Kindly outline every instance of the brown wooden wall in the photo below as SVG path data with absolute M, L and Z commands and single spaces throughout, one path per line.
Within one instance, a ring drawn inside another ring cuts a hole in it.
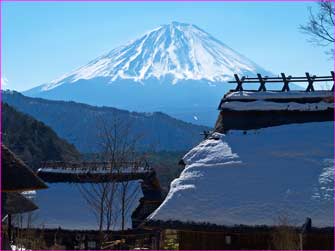
M 304 249 L 307 250 L 316 250 L 323 249 L 330 250 L 334 250 L 334 233 L 333 231 L 331 232 L 316 233 L 312 233 L 306 234 L 306 235 L 304 239 Z
M 179 249 L 184 250 L 230 250 L 234 249 L 265 250 L 274 249 L 273 242 L 273 231 L 249 231 L 241 233 L 235 233 L 220 231 L 206 232 L 181 230 L 183 231 L 179 231 Z M 313 231 L 312 233 L 304 234 L 303 241 L 303 250 L 334 250 L 334 240 L 333 231 Z M 226 241 L 226 236 L 230 236 L 231 242 L 229 245 Z
M 266 127 L 282 125 L 296 123 L 317 122 L 332 121 L 334 120 L 334 110 L 332 109 L 317 111 L 288 111 L 282 110 L 278 111 L 272 110 L 274 111 L 235 111 L 226 109 L 222 109 L 220 113 L 216 122 L 215 129 L 213 129 L 217 132 L 224 133 L 230 130 L 246 130 L 257 129 Z
M 186 249 L 191 250 L 197 249 L 204 250 L 208 249 L 212 250 L 223 249 L 270 249 L 270 235 L 265 233 L 243 234 L 239 234 L 235 233 L 233 234 L 222 232 L 201 232 L 193 231 L 195 232 L 180 231 L 180 242 L 179 248 L 186 250 Z M 226 241 L 226 236 L 231 239 L 231 243 L 229 245 Z

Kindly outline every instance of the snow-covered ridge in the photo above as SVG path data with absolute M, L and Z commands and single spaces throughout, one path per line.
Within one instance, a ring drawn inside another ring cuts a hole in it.
M 332 103 L 323 102 L 315 103 L 306 103 L 286 102 L 284 103 L 260 101 L 246 102 L 242 102 L 236 101 L 234 102 L 226 102 L 221 104 L 221 109 L 226 109 L 240 111 L 252 111 L 256 110 L 261 111 L 266 111 L 273 110 L 280 111 L 278 110 L 285 111 L 322 111 L 330 109 L 333 109 L 334 104 Z
M 143 173 L 150 172 L 147 168 L 143 167 L 133 168 L 135 167 L 130 167 L 119 169 L 116 168 L 112 170 L 111 169 L 103 168 L 97 168 L 93 169 L 85 168 L 71 168 L 73 169 L 60 167 L 58 168 L 39 168 L 37 172 L 40 173 L 44 173 L 65 174 L 89 174 L 87 173 L 94 174 L 113 174 L 113 173 L 117 174 L 124 173 L 122 174 L 131 173 Z
M 81 79 L 91 79 L 101 77 L 108 78 L 110 82 L 120 79 L 127 79 L 139 82 L 150 78 L 159 79 L 166 77 L 171 78 L 172 83 L 176 83 L 180 80 L 207 80 L 213 82 L 219 82 L 226 81 L 232 77 L 234 73 L 245 75 L 253 75 L 257 72 L 267 74 L 270 74 L 250 60 L 236 52 L 203 30 L 194 25 L 173 22 L 170 24 L 161 26 L 145 34 L 141 37 L 123 46 L 114 49 L 108 53 L 97 58 L 86 65 L 47 84 L 42 87 L 44 91 L 52 89 L 64 83 L 73 83 Z
M 254 110 L 263 111 L 269 110 L 274 111 L 274 110 L 278 111 L 280 110 L 285 111 L 322 111 L 334 108 L 333 97 L 333 91 L 324 91 L 306 92 L 302 91 L 276 92 L 272 91 L 262 92 L 240 91 L 235 91 L 227 94 L 222 100 L 220 105 L 220 109 L 224 109 L 242 111 L 256 111 Z
M 256 100 L 277 99 L 287 99 L 308 98 L 322 98 L 333 97 L 334 93 L 335 92 L 329 91 L 314 91 L 314 92 L 296 91 L 281 92 L 275 91 L 268 91 L 264 92 L 260 91 L 261 92 L 253 91 L 235 91 L 227 94 L 224 99 L 233 101 L 236 100 L 253 100 L 258 99 Z

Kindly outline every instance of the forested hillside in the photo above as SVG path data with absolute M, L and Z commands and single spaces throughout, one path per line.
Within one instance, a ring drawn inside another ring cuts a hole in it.
M 70 144 L 66 141 L 58 137 L 54 131 L 43 123 L 38 121 L 32 117 L 17 111 L 12 107 L 5 103 L 2 103 L 2 142 L 32 168 L 35 170 L 40 167 L 41 161 L 52 160 L 74 160 L 80 158 L 80 154 L 73 145 Z
M 17 92 L 9 91 L 4 91 L 2 94 L 2 100 L 20 111 L 30 115 L 49 126 L 60 136 L 76 146 L 81 153 L 97 152 L 101 151 L 100 145 L 101 141 L 101 128 L 105 126 L 109 127 L 116 121 L 121 121 L 125 125 L 129 125 L 129 134 L 133 137 L 139 137 L 138 147 L 142 150 L 149 151 L 183 151 L 188 150 L 199 142 L 202 138 L 201 133 L 209 128 L 188 123 L 178 120 L 160 112 L 146 113 L 131 112 L 110 107 L 102 107 L 92 106 L 80 103 L 61 101 L 54 101 L 38 98 L 33 98 L 27 97 Z

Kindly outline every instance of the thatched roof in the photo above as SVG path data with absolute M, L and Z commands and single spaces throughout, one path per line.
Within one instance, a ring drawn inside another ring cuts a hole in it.
M 328 227 L 333 226 L 333 183 L 334 165 L 333 154 L 334 148 L 333 135 L 334 121 L 327 122 L 292 124 L 245 131 L 233 130 L 226 134 L 214 133 L 195 147 L 184 156 L 183 160 L 186 165 L 180 176 L 171 183 L 169 194 L 160 206 L 148 217 L 148 221 L 160 225 L 179 225 L 176 223 L 209 224 L 229 227 L 237 225 L 244 225 L 251 226 L 260 225 L 273 226 L 281 224 L 282 218 L 288 219 L 288 225 L 302 225 L 307 217 L 311 218 L 315 227 Z
M 259 92 L 257 91 L 231 91 L 224 96 L 219 106 L 220 113 L 216 123 L 214 131 L 222 133 L 225 133 L 231 130 L 249 130 L 289 124 L 315 122 L 334 121 L 334 100 L 332 91 L 317 91 L 313 92 L 299 91 L 288 91 L 290 92 L 274 91 Z
M 44 189 L 48 186 L 39 178 L 35 175 L 33 171 L 29 169 L 30 168 L 12 152 L 8 148 L 1 144 L 1 157 L 2 179 L 2 192 L 19 192 L 33 190 Z
M 38 207 L 29 199 L 25 197 L 19 193 L 14 192 L 12 193 L 3 193 L 2 198 L 2 213 L 3 215 L 10 214 L 17 214 L 29 212 L 38 209 Z

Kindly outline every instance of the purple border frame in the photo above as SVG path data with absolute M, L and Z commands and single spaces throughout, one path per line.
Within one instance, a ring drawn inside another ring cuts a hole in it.
M 0 0 L 0 2 L 318 2 L 321 0 Z M 333 0 L 324 0 L 327 1 L 335 1 Z
M 210 2 L 269 2 L 317 2 L 321 0 L 0 0 L 0 55 L 2 55 L 2 2 Z M 0 81 L 0 122 L 1 120 L 0 127 L 0 144 L 2 144 L 2 90 L 2 84 Z M 333 228 L 335 225 L 335 198 L 333 198 Z M 2 234 L 2 224 L 0 227 L 0 250 L 4 250 L 2 248 L 1 232 Z M 2 57 L 0 57 L 0 75 L 2 79 Z M 2 165 L 2 154 L 0 150 L 0 171 L 2 175 L 1 169 Z M 0 215 L 2 215 L 1 210 L 2 197 L 0 192 Z M 335 71 L 335 51 L 333 57 L 333 68 Z M 333 142 L 335 142 L 335 131 L 333 126 Z M 2 186 L 2 177 L 0 177 L 0 189 Z M 333 160 L 335 156 L 335 147 L 333 150 Z M 335 164 L 334 166 L 334 182 L 335 180 Z M 335 192 L 335 184 L 333 181 L 334 190 Z M 335 237 L 334 239 L 334 248 L 335 246 Z M 333 0 L 325 0 L 328 1 L 335 1 Z M 334 27 L 334 34 L 335 32 L 335 25 Z M 335 110 L 334 112 L 334 119 L 335 117 Z M 294 251 L 292 250 L 286 250 L 289 251 Z

